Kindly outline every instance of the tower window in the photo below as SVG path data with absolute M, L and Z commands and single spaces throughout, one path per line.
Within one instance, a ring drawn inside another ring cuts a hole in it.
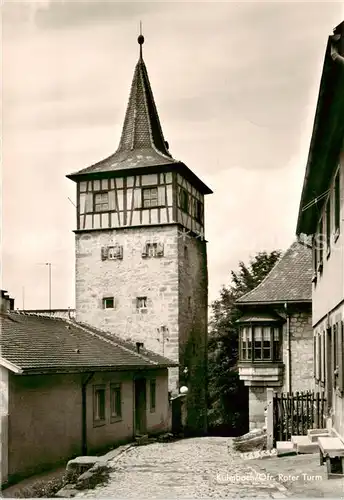
M 180 188 L 179 195 L 179 205 L 182 211 L 188 213 L 189 209 L 189 198 L 188 194 L 186 190 L 182 188 Z
M 197 222 L 202 223 L 203 221 L 203 205 L 199 200 L 195 199 L 194 208 L 194 215 L 195 219 Z
M 104 192 L 100 193 L 95 193 L 94 196 L 94 211 L 97 212 L 105 211 L 109 210 L 108 192 Z
M 142 311 L 147 309 L 147 297 L 137 297 L 136 300 L 136 306 L 137 310 L 142 312 Z
M 105 309 L 109 309 L 114 308 L 114 297 L 106 297 L 104 298 L 103 299 L 103 308 Z
M 160 257 L 164 255 L 164 247 L 163 243 L 153 242 L 147 242 L 144 247 L 142 253 L 142 257 Z
M 142 204 L 143 208 L 156 207 L 158 204 L 158 190 L 157 186 L 152 188 L 144 188 L 142 191 Z

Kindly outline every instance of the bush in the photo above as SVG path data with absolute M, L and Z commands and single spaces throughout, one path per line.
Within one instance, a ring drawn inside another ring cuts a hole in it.
M 23 488 L 13 494 L 13 498 L 49 498 L 54 497 L 54 495 L 68 483 L 76 481 L 77 477 L 77 474 L 71 478 L 70 475 L 68 481 L 66 475 L 62 477 L 54 478 L 50 480 L 41 480 L 29 486 Z

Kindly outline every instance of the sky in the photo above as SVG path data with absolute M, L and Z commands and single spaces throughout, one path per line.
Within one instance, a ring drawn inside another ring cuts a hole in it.
M 209 301 L 218 298 L 221 287 L 230 283 L 230 270 L 236 270 L 240 260 L 247 263 L 258 251 L 286 250 L 295 239 L 296 223 L 327 38 L 344 17 L 342 2 L 135 2 L 42 0 L 15 2 L 4 0 L 3 4 L 2 153 L 2 245 L 1 286 L 16 299 L 15 307 L 28 309 L 49 308 L 48 261 L 52 264 L 52 308 L 75 307 L 74 274 L 75 184 L 64 176 L 107 157 L 117 150 L 134 69 L 139 53 L 137 41 L 140 19 L 145 37 L 144 56 L 164 134 L 174 158 L 182 161 L 215 191 L 205 199 L 205 234 L 208 241 Z

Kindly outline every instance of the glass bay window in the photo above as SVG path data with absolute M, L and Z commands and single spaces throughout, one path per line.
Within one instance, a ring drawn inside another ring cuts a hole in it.
M 250 324 L 240 324 L 240 332 L 239 336 L 240 340 L 240 361 L 259 362 L 278 362 L 282 361 L 282 329 L 281 325 L 271 324 L 248 323 Z

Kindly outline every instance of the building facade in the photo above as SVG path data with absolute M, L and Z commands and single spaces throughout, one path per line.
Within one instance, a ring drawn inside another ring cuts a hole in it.
M 325 392 L 328 404 L 328 425 L 344 439 L 344 22 L 342 22 L 328 39 L 325 56 L 315 117 L 300 205 L 297 227 L 297 235 L 306 235 L 313 240 L 313 268 L 312 289 L 314 345 L 315 359 L 314 372 L 316 391 Z
M 169 370 L 169 388 L 173 396 L 177 395 L 182 384 L 188 387 L 188 427 L 190 431 L 203 432 L 206 428 L 207 313 L 208 299 L 207 255 L 204 231 L 204 196 L 212 192 L 185 164 L 174 159 L 164 138 L 142 54 L 143 36 L 139 35 L 140 57 L 135 69 L 119 147 L 113 155 L 68 177 L 77 183 L 76 270 L 76 320 L 114 333 L 125 340 L 143 343 L 146 347 L 179 363 L 179 367 Z
M 176 366 L 172 361 L 102 332 L 79 325 L 74 322 L 46 316 L 9 311 L 0 317 L 1 337 L 0 376 L 1 396 L 0 416 L 1 420 L 0 446 L 1 450 L 1 485 L 11 483 L 25 477 L 65 462 L 76 456 L 97 453 L 111 449 L 121 443 L 131 441 L 139 434 L 165 432 L 171 430 L 171 412 L 168 394 L 168 367 Z
M 249 429 L 263 427 L 265 423 L 264 411 L 267 403 L 267 388 L 273 388 L 277 392 L 299 392 L 314 389 L 313 370 L 313 343 L 311 293 L 312 263 L 312 251 L 310 247 L 300 242 L 294 242 L 277 263 L 268 275 L 256 288 L 239 299 L 237 304 L 244 313 L 238 322 L 239 326 L 239 376 L 249 388 Z

